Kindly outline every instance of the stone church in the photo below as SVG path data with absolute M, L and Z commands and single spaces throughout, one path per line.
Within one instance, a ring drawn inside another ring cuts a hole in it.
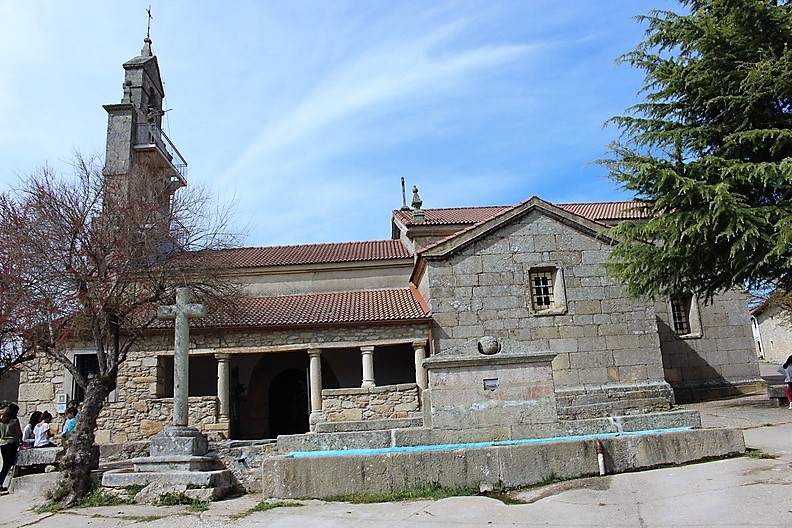
M 589 423 L 670 410 L 678 402 L 749 392 L 763 387 L 754 351 L 745 295 L 735 290 L 706 305 L 691 295 L 649 302 L 629 299 L 623 287 L 607 278 L 602 267 L 613 244 L 607 229 L 620 221 L 641 221 L 642 213 L 633 202 L 553 204 L 536 197 L 508 206 L 425 209 L 415 192 L 413 206 L 394 210 L 389 240 L 218 250 L 210 257 L 246 292 L 233 319 L 219 314 L 191 322 L 189 423 L 214 438 L 261 439 L 296 434 L 383 430 L 445 431 L 440 439 L 547 436 L 569 428 L 570 422 Z M 105 176 L 134 187 L 134 167 L 148 164 L 169 170 L 172 193 L 186 184 L 184 159 L 160 128 L 164 91 L 157 59 L 147 38 L 141 54 L 126 63 L 122 103 L 106 105 L 108 128 Z M 154 327 L 122 366 L 117 389 L 101 414 L 97 442 L 114 443 L 149 438 L 170 421 L 173 404 L 173 331 Z M 22 371 L 18 398 L 23 416 L 36 409 L 58 410 L 57 403 L 82 396 L 67 371 L 45 358 L 38 358 Z M 87 374 L 96 366 L 91 348 L 73 350 L 77 366 Z

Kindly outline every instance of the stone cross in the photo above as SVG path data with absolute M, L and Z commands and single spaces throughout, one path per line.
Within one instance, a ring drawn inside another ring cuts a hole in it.
M 174 371 L 174 389 L 173 426 L 188 426 L 189 360 L 188 352 L 189 348 L 189 319 L 205 317 L 207 313 L 206 308 L 203 304 L 190 303 L 190 289 L 186 287 L 176 289 L 176 305 L 162 306 L 157 309 L 157 318 L 161 320 L 175 320 Z

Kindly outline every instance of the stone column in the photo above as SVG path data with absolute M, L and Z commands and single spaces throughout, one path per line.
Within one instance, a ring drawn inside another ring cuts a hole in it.
M 173 425 L 177 427 L 184 427 L 188 426 L 189 362 L 189 318 L 201 318 L 207 315 L 206 307 L 201 304 L 190 303 L 190 289 L 186 287 L 176 289 L 176 305 L 158 307 L 157 318 L 161 320 L 175 320 L 174 361 L 174 392 Z
M 219 420 L 225 422 L 229 421 L 230 411 L 230 354 L 222 353 L 216 353 L 215 357 L 217 361 L 217 394 L 219 402 Z
M 322 384 L 321 361 L 321 349 L 317 348 L 308 349 L 309 360 L 310 394 L 311 412 L 309 422 L 313 424 L 320 419 L 322 411 Z
M 208 443 L 206 437 L 196 429 L 188 426 L 189 336 L 189 319 L 207 316 L 206 306 L 190 302 L 190 288 L 183 287 L 176 290 L 176 301 L 174 305 L 157 307 L 158 320 L 175 320 L 174 358 L 174 394 L 173 425 L 164 428 L 153 438 L 149 447 L 150 457 L 167 457 L 204 456 L 208 451 Z
M 426 369 L 423 366 L 423 362 L 426 358 L 426 345 L 424 341 L 417 341 L 412 343 L 415 354 L 415 375 L 416 383 L 420 390 L 424 390 L 428 388 L 428 377 Z
M 374 346 L 364 346 L 360 347 L 362 358 L 362 387 L 375 387 L 374 367 L 373 358 Z

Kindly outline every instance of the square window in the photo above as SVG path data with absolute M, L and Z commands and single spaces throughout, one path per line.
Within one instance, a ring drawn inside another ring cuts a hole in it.
M 529 274 L 531 293 L 532 306 L 534 310 L 539 311 L 551 309 L 555 307 L 554 281 L 554 270 L 543 269 L 541 270 L 531 270 Z

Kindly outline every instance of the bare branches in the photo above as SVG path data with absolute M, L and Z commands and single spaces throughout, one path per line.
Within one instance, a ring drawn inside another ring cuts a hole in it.
M 24 336 L 31 350 L 47 353 L 69 369 L 84 389 L 87 382 L 69 360 L 67 350 L 90 343 L 98 356 L 99 374 L 113 380 L 131 348 L 154 319 L 149 314 L 156 304 L 170 301 L 177 286 L 191 285 L 203 302 L 235 296 L 235 288 L 207 266 L 209 261 L 187 257 L 189 251 L 226 247 L 236 239 L 228 234 L 230 209 L 215 209 L 210 194 L 203 189 L 173 195 L 169 177 L 156 167 L 140 166 L 123 181 L 102 175 L 97 159 L 76 156 L 72 166 L 74 173 L 70 178 L 62 178 L 47 166 L 25 179 L 17 189 L 0 197 L 0 285 L 3 295 L 0 311 L 0 335 L 5 321 L 9 334 Z

